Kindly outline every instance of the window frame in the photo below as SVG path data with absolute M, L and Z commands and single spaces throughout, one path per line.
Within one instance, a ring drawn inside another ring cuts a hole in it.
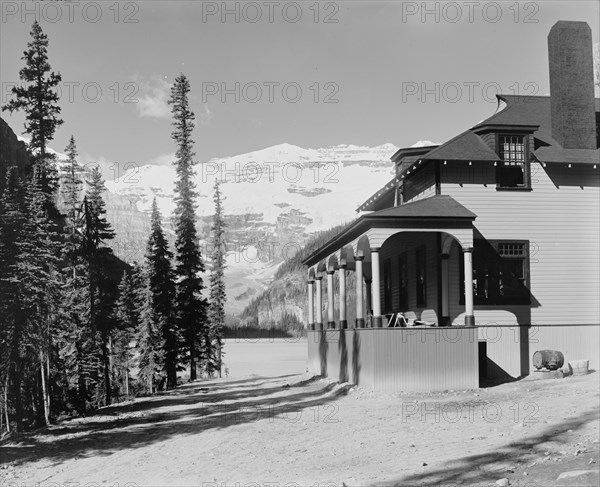
M 531 191 L 531 185 L 530 153 L 529 146 L 529 134 L 525 133 L 511 132 L 500 132 L 495 134 L 495 142 L 496 152 L 499 156 L 499 160 L 496 169 L 496 189 L 503 191 Z M 501 184 L 500 172 L 506 167 L 504 159 L 501 155 L 501 139 L 505 137 L 523 137 L 523 184 L 515 186 L 506 186 Z
M 527 292 L 525 296 L 494 296 L 486 299 L 474 293 L 474 305 L 530 305 L 531 301 L 530 280 L 531 248 L 529 240 L 515 239 L 474 239 L 473 253 L 475 254 L 477 241 L 484 241 L 492 247 L 500 259 L 505 260 L 523 260 L 523 285 Z M 500 255 L 499 250 L 501 244 L 510 244 L 523 245 L 524 249 L 524 257 L 513 257 Z M 464 255 L 460 251 L 459 260 L 459 304 L 465 305 L 464 294 Z M 475 266 L 476 259 L 474 257 L 473 272 L 475 274 L 477 270 Z

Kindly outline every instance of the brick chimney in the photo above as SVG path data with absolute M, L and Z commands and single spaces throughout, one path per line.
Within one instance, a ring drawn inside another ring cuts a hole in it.
M 597 149 L 596 132 L 596 122 L 594 98 L 593 59 L 591 30 L 587 22 L 571 21 L 559 21 L 552 27 L 548 36 L 551 107 L 552 135 L 564 148 Z

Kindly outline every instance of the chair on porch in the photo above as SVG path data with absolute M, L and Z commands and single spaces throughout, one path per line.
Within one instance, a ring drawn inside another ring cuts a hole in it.
M 398 312 L 396 313 L 389 314 L 385 316 L 388 320 L 388 327 L 408 327 L 415 326 L 415 320 L 406 318 L 403 312 Z

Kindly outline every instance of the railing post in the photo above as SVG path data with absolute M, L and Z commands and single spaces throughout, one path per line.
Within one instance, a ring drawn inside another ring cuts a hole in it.
M 308 326 L 307 326 L 309 330 L 315 330 L 314 315 L 314 280 L 310 279 L 307 283 L 308 287 Z
M 381 305 L 380 286 L 380 278 L 379 255 L 379 248 L 371 250 L 372 272 L 372 285 L 373 327 L 378 328 L 382 327 Z
M 473 300 L 473 279 L 472 256 L 473 250 L 471 247 L 463 248 L 464 262 L 464 270 L 465 302 L 465 326 L 475 326 Z
M 339 315 L 340 329 L 347 329 L 346 310 L 346 264 L 340 265 L 339 270 Z
M 364 256 L 355 256 L 356 272 L 356 328 L 364 328 L 365 324 L 363 306 L 363 264 Z

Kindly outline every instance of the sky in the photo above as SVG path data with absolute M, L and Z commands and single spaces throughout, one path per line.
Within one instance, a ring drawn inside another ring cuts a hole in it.
M 182 72 L 191 80 L 190 102 L 196 115 L 195 146 L 198 162 L 243 153 L 282 143 L 317 148 L 341 144 L 409 146 L 422 139 L 441 143 L 491 115 L 497 107 L 495 93 L 542 95 L 549 93 L 547 34 L 557 20 L 583 20 L 591 26 L 593 42 L 599 43 L 600 1 L 480 2 L 400 2 L 354 1 L 246 2 L 156 1 L 42 2 L 1 0 L 2 16 L 0 28 L 2 105 L 10 99 L 10 86 L 20 82 L 18 76 L 33 20 L 37 20 L 49 38 L 49 60 L 53 70 L 62 73 L 61 103 L 63 123 L 50 146 L 61 152 L 74 134 L 82 162 L 170 164 L 172 160 L 171 115 L 167 101 L 174 78 Z M 3 111 L 2 116 L 17 134 L 22 132 L 24 116 Z

